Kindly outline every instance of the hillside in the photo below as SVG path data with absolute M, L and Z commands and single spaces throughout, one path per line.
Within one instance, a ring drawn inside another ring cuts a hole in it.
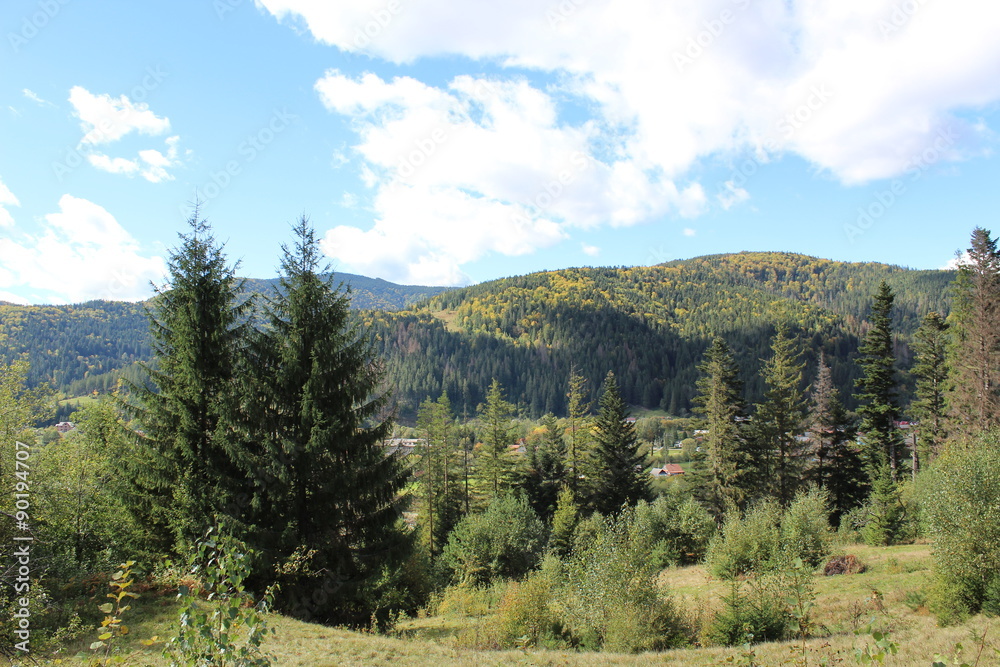
M 756 399 L 763 390 L 757 372 L 777 323 L 788 323 L 804 342 L 810 379 L 821 353 L 826 355 L 842 393 L 849 397 L 858 371 L 853 362 L 873 292 L 883 278 L 896 292 L 897 355 L 902 369 L 910 367 L 909 337 L 929 310 L 948 311 L 948 288 L 954 272 L 913 270 L 877 263 L 843 263 L 786 253 L 743 253 L 693 258 L 650 267 L 564 269 L 502 279 L 454 290 L 396 285 L 379 280 L 339 274 L 352 288 L 354 306 L 373 328 L 402 420 L 411 419 L 419 402 L 447 390 L 458 413 L 473 414 L 493 376 L 502 382 L 512 400 L 529 415 L 565 411 L 566 378 L 574 365 L 585 375 L 594 394 L 607 370 L 616 372 L 627 402 L 683 415 L 690 410 L 700 357 L 713 335 L 725 336 L 742 368 L 748 401 Z M 91 302 L 72 306 L 0 306 L 0 339 L 5 360 L 25 352 L 32 358 L 32 382 L 47 380 L 72 396 L 111 386 L 117 371 L 149 356 L 143 304 Z M 276 285 L 273 281 L 249 281 L 249 290 L 266 293 Z
M 844 263 L 785 253 L 743 253 L 695 258 L 651 267 L 566 269 L 497 280 L 441 294 L 407 311 L 372 314 L 403 413 L 446 388 L 457 410 L 474 410 L 491 378 L 496 376 L 525 410 L 534 415 L 565 411 L 565 382 L 574 364 L 596 389 L 607 370 L 615 370 L 629 403 L 679 414 L 689 410 L 701 354 L 713 336 L 720 335 L 728 340 L 743 370 L 747 398 L 753 400 L 763 391 L 757 372 L 777 323 L 788 323 L 809 348 L 807 374 L 812 375 L 821 352 L 827 356 L 842 394 L 849 395 L 858 372 L 852 361 L 865 328 L 870 299 L 881 280 L 886 280 L 897 294 L 896 327 L 899 332 L 897 351 L 902 369 L 911 364 L 907 342 L 926 311 L 948 312 L 948 287 L 955 274 L 942 271 L 918 271 L 876 263 Z
M 145 310 L 149 303 L 91 301 L 79 304 L 56 306 L 24 306 L 0 302 L 0 359 L 6 363 L 16 356 L 28 354 L 31 364 L 29 383 L 48 382 L 64 393 L 80 395 L 95 389 L 102 391 L 114 385 L 117 372 L 149 357 L 148 322 Z M 343 273 L 334 276 L 351 288 L 352 308 L 378 308 L 385 311 L 402 309 L 420 300 L 440 293 L 448 288 L 440 287 L 400 285 L 383 280 Z M 248 293 L 268 294 L 277 288 L 278 280 L 246 279 L 245 288 Z

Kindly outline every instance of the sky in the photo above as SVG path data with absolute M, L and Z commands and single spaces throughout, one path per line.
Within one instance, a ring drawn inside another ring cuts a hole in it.
M 978 225 L 1000 231 L 1000 159 L 996 154 L 1000 110 L 1000 7 L 992 0 L 404 0 L 5 0 L 0 7 L 0 300 L 22 303 L 71 303 L 94 299 L 138 300 L 165 284 L 168 260 L 197 202 L 241 276 L 273 278 L 296 219 L 308 215 L 333 269 L 409 284 L 461 285 L 528 272 L 578 266 L 632 266 L 742 250 L 796 252 L 843 261 L 878 261 L 923 269 L 945 268 Z

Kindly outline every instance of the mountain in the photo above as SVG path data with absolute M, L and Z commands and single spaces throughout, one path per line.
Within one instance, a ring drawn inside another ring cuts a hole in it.
M 715 335 L 725 337 L 742 369 L 747 401 L 757 400 L 764 390 L 758 373 L 776 326 L 785 322 L 802 341 L 810 381 L 821 353 L 828 357 L 837 385 L 848 401 L 859 372 L 854 362 L 860 338 L 867 329 L 871 296 L 885 279 L 897 295 L 895 314 L 897 357 L 904 372 L 912 364 L 908 343 L 922 316 L 932 310 L 948 314 L 948 291 L 955 272 L 914 270 L 878 263 L 843 263 L 795 254 L 748 252 L 701 257 L 648 267 L 564 269 L 496 280 L 460 289 L 416 288 L 340 274 L 352 284 L 355 307 L 375 303 L 356 312 L 372 328 L 402 420 L 411 421 L 421 400 L 447 391 L 458 414 L 474 414 L 494 376 L 505 386 L 508 395 L 526 414 L 564 413 L 567 377 L 574 366 L 587 378 L 593 399 L 607 370 L 614 370 L 628 403 L 678 414 L 689 412 L 701 354 Z M 32 381 L 47 379 L 73 395 L 111 386 L 117 372 L 149 354 L 143 304 L 92 302 L 73 306 L 0 306 L 0 340 L 5 358 L 26 351 L 32 360 Z M 265 293 L 274 288 L 275 281 L 250 281 L 249 290 Z M 901 373 L 903 403 L 911 391 L 907 374 Z
M 150 301 L 137 303 L 98 301 L 77 304 L 57 306 L 23 306 L 0 301 L 0 359 L 7 363 L 16 356 L 27 354 L 30 360 L 29 384 L 47 382 L 61 391 L 73 395 L 82 395 L 94 389 L 104 391 L 114 386 L 118 373 L 138 361 L 150 359 L 146 310 Z M 449 289 L 444 287 L 398 285 L 387 281 L 353 274 L 339 273 L 333 277 L 351 289 L 352 307 L 357 309 L 376 308 L 386 311 L 401 309 Z M 247 293 L 270 294 L 278 287 L 279 279 L 248 279 L 244 288 Z
M 877 263 L 841 263 L 792 253 L 742 253 L 694 258 L 651 267 L 566 269 L 497 280 L 440 294 L 408 310 L 391 313 L 365 313 L 378 335 L 402 414 L 410 417 L 420 401 L 446 390 L 457 410 L 472 412 L 484 398 L 485 389 L 495 376 L 525 411 L 533 415 L 565 411 L 566 380 L 573 365 L 588 379 L 593 398 L 607 370 L 615 371 L 627 402 L 680 415 L 690 410 L 700 357 L 712 338 L 718 334 L 728 341 L 743 372 L 747 400 L 757 400 L 764 390 L 758 373 L 777 323 L 787 323 L 804 343 L 810 380 L 822 352 L 829 359 L 837 385 L 848 400 L 859 372 L 854 362 L 873 293 L 883 278 L 896 292 L 897 355 L 904 370 L 911 364 L 908 342 L 926 311 L 949 312 L 948 289 L 955 273 L 945 271 L 919 271 Z M 910 389 L 903 383 L 904 402 Z

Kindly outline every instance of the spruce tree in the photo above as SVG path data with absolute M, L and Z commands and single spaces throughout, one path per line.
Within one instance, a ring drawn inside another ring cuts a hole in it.
M 586 380 L 575 368 L 571 369 L 568 387 L 568 464 L 570 479 L 570 486 L 579 499 L 582 491 L 580 479 L 586 476 L 589 460 L 590 430 L 589 417 L 590 403 L 586 400 L 585 391 Z
M 650 498 L 649 474 L 645 468 L 643 456 L 638 451 L 639 447 L 634 425 L 628 421 L 628 409 L 620 394 L 614 374 L 609 372 L 604 381 L 599 413 L 594 423 L 595 452 L 592 508 L 605 516 L 618 513 L 625 506 L 634 506 L 639 502 Z
M 481 408 L 480 415 L 483 425 L 483 448 L 479 455 L 478 468 L 486 499 L 491 500 L 501 495 L 502 491 L 509 487 L 513 479 L 516 461 L 510 449 L 516 440 L 512 423 L 514 406 L 505 399 L 503 389 L 498 380 L 494 377 L 488 391 L 486 403 Z
M 463 494 L 462 463 L 456 443 L 454 419 L 448 394 L 443 392 L 437 401 L 425 400 L 418 412 L 417 427 L 424 439 L 424 443 L 418 447 L 419 461 L 417 465 L 417 472 L 420 483 L 418 521 L 421 531 L 421 538 L 430 556 L 436 557 L 444 546 L 448 534 L 461 517 Z
M 948 325 L 938 313 L 932 311 L 924 318 L 921 326 L 915 334 L 912 347 L 915 359 L 912 372 L 916 377 L 916 399 L 911 406 L 913 417 L 919 421 L 917 431 L 920 442 L 914 454 L 914 471 L 938 454 L 946 437 L 946 392 L 948 381 Z
M 693 488 L 696 496 L 719 520 L 730 506 L 740 507 L 746 497 L 747 457 L 745 440 L 739 420 L 744 414 L 741 383 L 738 378 L 738 370 L 728 346 L 722 338 L 715 338 L 698 368 L 701 375 L 697 382 L 698 395 L 694 399 L 696 413 L 703 415 L 707 432 L 703 442 L 703 455 L 696 459 L 693 474 L 688 482 Z
M 953 375 L 952 389 L 949 393 L 950 412 L 955 432 L 969 439 L 1000 425 L 1000 252 L 997 248 L 997 239 L 991 238 L 989 230 L 978 227 L 973 231 L 967 260 L 960 267 L 958 277 L 954 284 L 954 307 L 951 318 L 953 325 L 953 346 L 950 363 Z
M 803 447 L 797 438 L 801 433 L 806 411 L 806 401 L 801 388 L 805 363 L 800 360 L 801 354 L 794 339 L 790 337 L 787 327 L 780 326 L 772 341 L 772 356 L 765 361 L 762 373 L 766 386 L 763 402 L 758 406 L 752 423 L 753 443 L 752 454 L 756 460 L 752 474 L 756 476 L 759 490 L 769 489 L 781 505 L 787 507 L 793 499 L 801 483 L 803 464 Z
M 854 441 L 856 431 L 840 399 L 839 392 L 833 383 L 831 369 L 821 356 L 817 378 L 811 396 L 811 407 L 808 418 L 809 451 L 811 462 L 806 471 L 805 481 L 828 491 L 831 508 L 831 521 L 838 526 L 842 515 L 862 503 L 867 494 L 868 480 L 864 463 Z
M 527 443 L 527 464 L 523 486 L 529 501 L 538 516 L 548 523 L 555 511 L 560 488 L 567 482 L 566 465 L 566 445 L 561 430 L 558 426 L 555 416 L 550 413 L 544 416 L 541 421 L 542 431 L 541 437 Z
M 322 253 L 312 227 L 304 216 L 293 229 L 296 237 L 294 248 L 283 247 L 280 289 L 267 306 L 268 326 L 259 347 L 255 376 L 262 393 L 258 434 L 268 445 L 270 482 L 264 491 L 272 515 L 269 527 L 279 535 L 271 558 L 281 571 L 279 604 L 292 614 L 334 624 L 368 625 L 375 611 L 386 612 L 381 597 L 395 594 L 397 566 L 406 553 L 406 541 L 400 529 L 400 495 L 408 477 L 397 458 L 385 454 L 383 443 L 393 427 L 386 415 L 387 396 L 381 390 L 383 373 L 373 353 L 373 343 L 349 313 L 349 295 L 339 289 L 321 262 Z M 315 597 L 314 592 L 334 587 L 337 594 Z
M 864 374 L 855 384 L 859 390 L 856 397 L 861 405 L 858 410 L 861 420 L 859 427 L 864 443 L 865 460 L 870 478 L 873 482 L 881 475 L 886 474 L 895 482 L 898 478 L 898 465 L 902 455 L 902 442 L 895 424 L 897 417 L 897 407 L 895 401 L 895 361 L 891 323 L 891 312 L 894 300 L 894 295 L 886 282 L 882 281 L 873 301 L 870 321 L 871 327 L 859 349 L 860 356 L 858 363 Z
M 168 285 L 159 288 L 148 312 L 153 363 L 144 366 L 149 381 L 131 385 L 126 407 L 136 419 L 136 456 L 126 464 L 132 484 L 130 509 L 140 525 L 148 526 L 156 548 L 175 551 L 195 542 L 211 526 L 224 523 L 229 531 L 247 531 L 246 519 L 234 501 L 244 489 L 245 481 L 258 462 L 248 442 L 240 436 L 240 379 L 249 327 L 246 320 L 251 303 L 237 297 L 243 285 L 235 279 L 236 266 L 229 265 L 209 226 L 196 209 L 188 221 L 189 233 L 180 235 L 181 243 L 168 260 Z

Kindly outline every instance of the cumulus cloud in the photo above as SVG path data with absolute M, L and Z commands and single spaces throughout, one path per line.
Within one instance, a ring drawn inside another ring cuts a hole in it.
M 179 136 L 168 137 L 165 141 L 165 152 L 155 149 L 140 150 L 135 158 L 113 157 L 96 148 L 101 145 L 113 143 L 134 132 L 143 135 L 158 136 L 170 130 L 170 119 L 159 117 L 143 103 L 132 103 L 125 94 L 116 99 L 108 95 L 96 95 L 79 86 L 71 88 L 69 100 L 74 109 L 74 115 L 80 119 L 83 136 L 78 146 L 92 166 L 102 171 L 132 177 L 138 174 L 153 184 L 174 179 L 167 169 L 179 166 L 178 151 Z
M 664 3 L 653 0 L 575 0 L 539 4 L 530 0 L 454 3 L 443 0 L 356 0 L 331 4 L 322 0 L 256 0 L 281 20 L 297 19 L 321 42 L 403 64 L 425 57 L 457 55 L 560 74 L 569 88 L 592 103 L 611 135 L 627 127 L 624 151 L 635 159 L 662 167 L 669 174 L 681 173 L 706 156 L 767 146 L 778 152 L 795 152 L 848 184 L 897 175 L 948 126 L 962 127 L 968 142 L 955 146 L 953 160 L 977 151 L 978 132 L 957 115 L 960 110 L 988 105 L 1000 98 L 999 12 L 984 11 L 979 0 L 901 3 L 896 0 L 820 0 L 790 4 L 781 0 L 692 0 Z
M 600 248 L 596 246 L 590 245 L 585 243 L 581 243 L 581 250 L 589 256 L 595 257 L 600 254 Z
M 0 289 L 11 296 L 10 289 L 30 290 L 34 302 L 77 302 L 93 299 L 140 300 L 150 296 L 149 281 L 161 281 L 166 272 L 166 264 L 162 257 L 145 255 L 137 242 L 106 209 L 92 202 L 66 194 L 59 200 L 59 211 L 46 215 L 40 233 L 0 239 Z
M 362 180 L 373 190 L 374 226 L 367 230 L 344 226 L 330 230 L 325 239 L 325 251 L 356 270 L 407 283 L 457 284 L 466 280 L 460 266 L 491 253 L 520 255 L 551 246 L 569 237 L 571 228 L 632 225 L 672 212 L 692 215 L 705 204 L 705 194 L 697 183 L 680 187 L 653 166 L 615 157 L 598 159 L 593 142 L 600 132 L 593 122 L 572 125 L 561 122 L 554 97 L 522 80 L 496 80 L 460 75 L 443 88 L 433 87 L 406 76 L 387 81 L 371 73 L 353 79 L 333 69 L 317 82 L 316 89 L 327 109 L 350 118 L 360 141 L 352 149 L 363 158 Z

